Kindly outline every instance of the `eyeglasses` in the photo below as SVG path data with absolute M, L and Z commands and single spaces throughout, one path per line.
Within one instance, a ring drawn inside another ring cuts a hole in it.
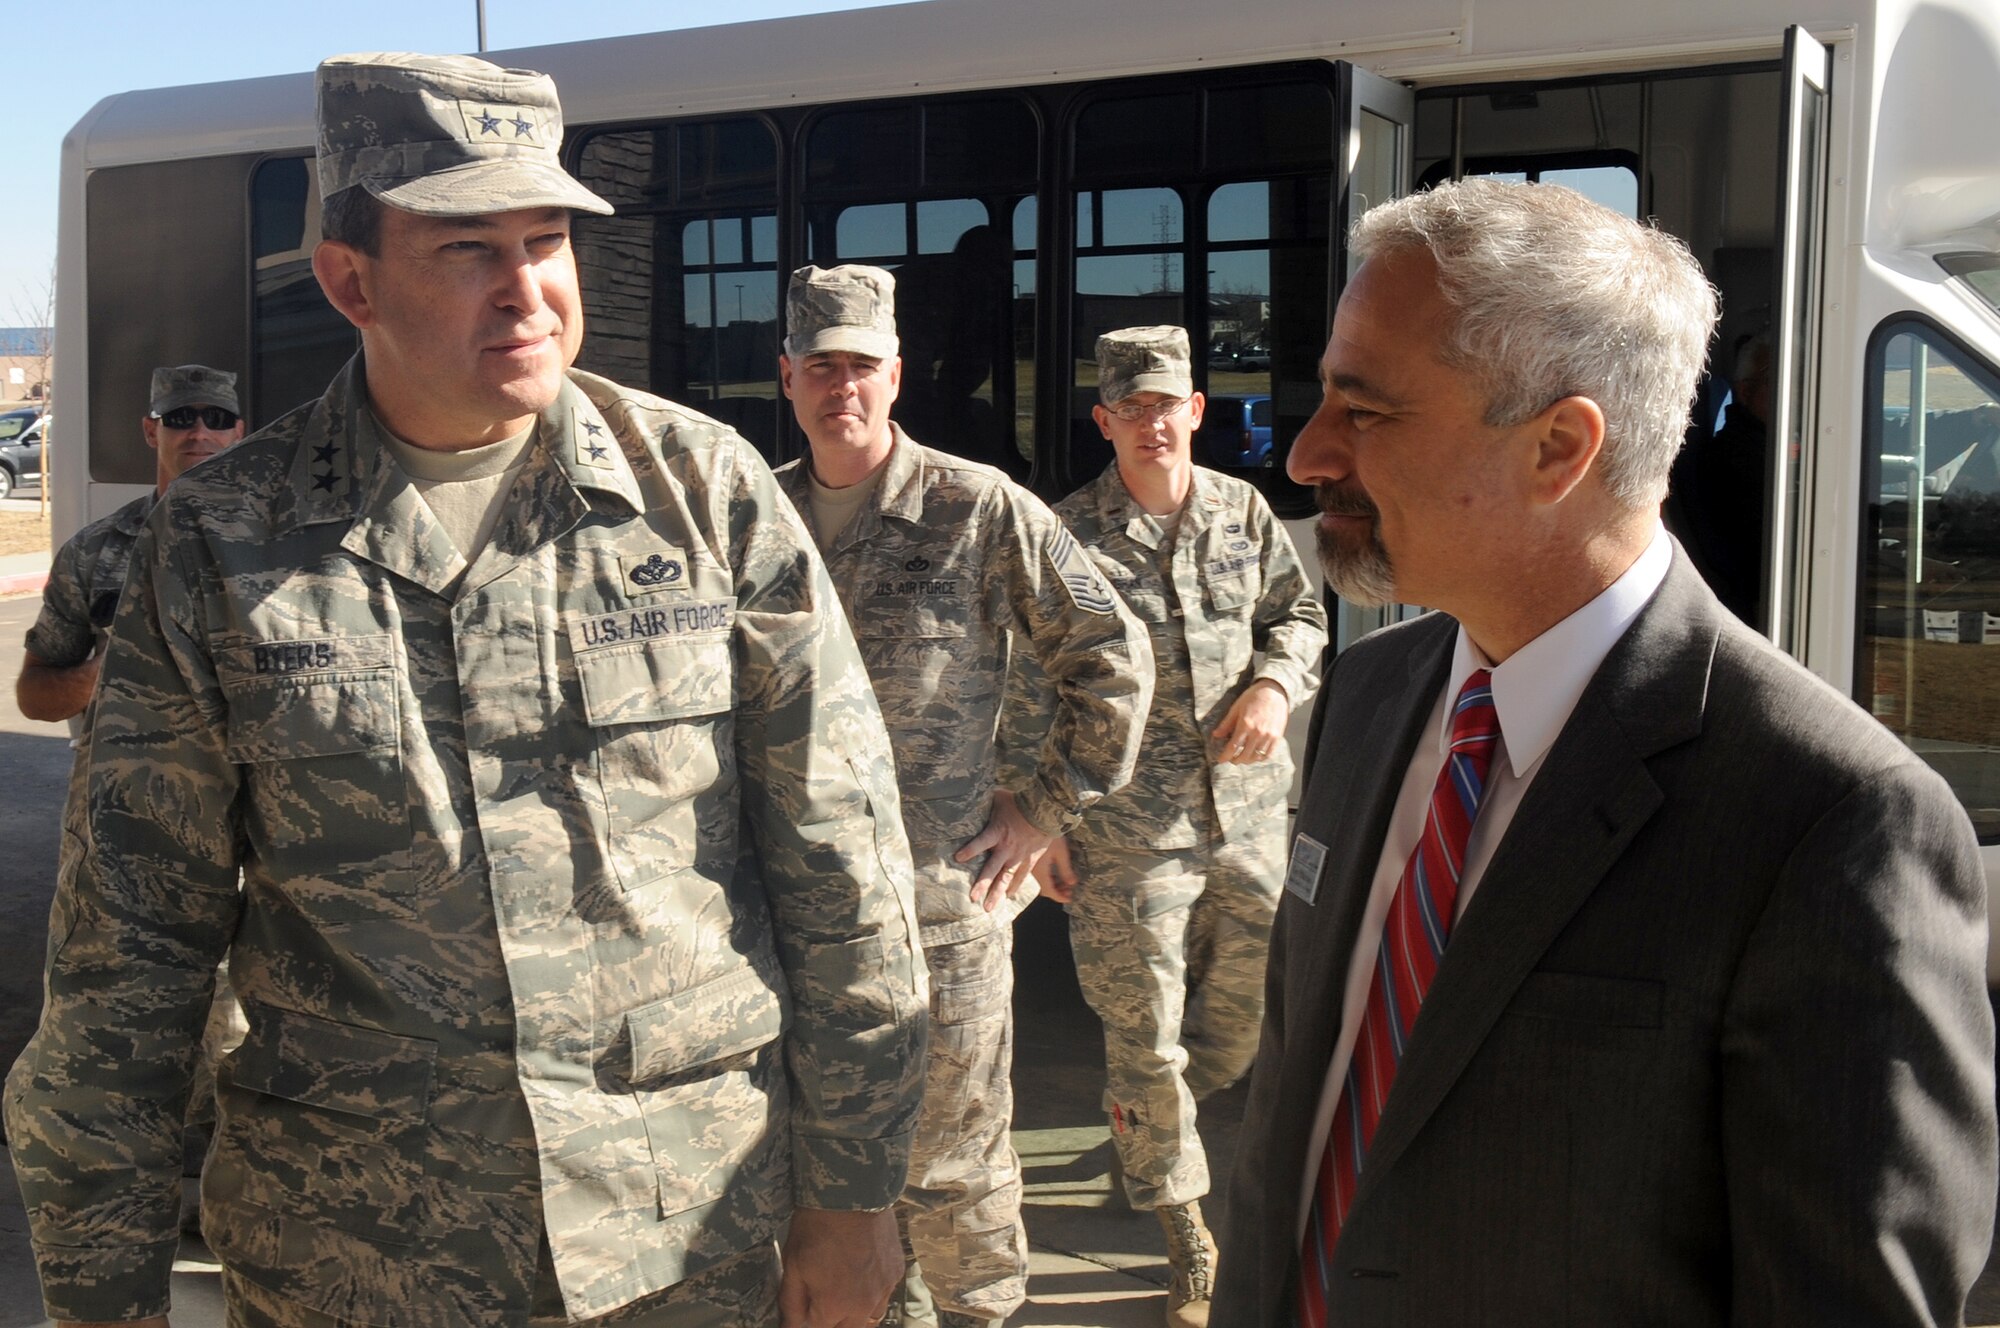
M 1148 405 L 1130 402 L 1107 408 L 1111 414 L 1126 422 L 1152 421 L 1166 418 L 1176 414 L 1189 404 L 1189 399 L 1176 399 Z
M 197 419 L 211 430 L 220 432 L 234 427 L 240 418 L 238 414 L 218 406 L 187 406 L 168 411 L 156 417 L 167 427 L 179 430 L 194 429 Z

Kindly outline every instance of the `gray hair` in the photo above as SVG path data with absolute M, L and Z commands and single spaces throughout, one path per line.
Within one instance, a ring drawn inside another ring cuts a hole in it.
M 1587 396 L 1602 409 L 1607 425 L 1599 472 L 1611 497 L 1632 510 L 1655 506 L 1664 498 L 1672 461 L 1684 438 L 1689 408 L 1718 312 L 1715 292 L 1684 243 L 1647 225 L 1638 224 L 1562 186 L 1470 179 L 1383 204 L 1358 221 L 1350 243 L 1355 261 L 1399 249 L 1426 249 L 1435 261 L 1441 293 L 1455 315 L 1440 356 L 1448 365 L 1471 372 L 1490 393 L 1486 423 L 1499 428 L 1524 422 L 1564 396 Z

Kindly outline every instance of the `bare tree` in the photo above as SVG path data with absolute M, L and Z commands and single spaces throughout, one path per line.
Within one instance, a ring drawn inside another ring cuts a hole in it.
M 21 329 L 25 344 L 16 356 L 27 360 L 27 396 L 44 402 L 48 400 L 52 379 L 54 343 L 53 331 L 56 311 L 56 266 L 52 258 L 47 279 L 38 286 L 32 283 L 23 286 L 11 302 L 12 321 Z

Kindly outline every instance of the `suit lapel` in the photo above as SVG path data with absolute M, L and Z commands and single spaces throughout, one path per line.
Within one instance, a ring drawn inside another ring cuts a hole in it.
M 1519 987 L 1666 797 L 1646 765 L 1649 758 L 1700 733 L 1709 670 L 1719 630 L 1719 608 L 1679 550 L 1661 589 L 1599 668 L 1539 770 L 1454 932 L 1424 1003 L 1369 1152 L 1355 1204 L 1364 1204 L 1449 1091 Z

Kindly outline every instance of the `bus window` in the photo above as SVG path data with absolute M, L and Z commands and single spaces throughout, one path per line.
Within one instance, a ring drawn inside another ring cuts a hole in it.
M 586 336 L 577 366 L 685 404 L 726 423 L 775 460 L 781 420 L 776 363 L 779 294 L 776 137 L 763 119 L 747 116 L 596 133 L 585 140 L 577 155 L 576 176 L 619 209 L 613 217 L 577 216 L 575 247 L 586 312 Z
M 1212 84 L 1164 90 L 1154 86 L 1095 97 L 1077 111 L 1072 130 L 1074 239 L 1068 455 L 1063 480 L 1071 488 L 1093 480 L 1113 457 L 1089 413 L 1098 400 L 1094 348 L 1098 335 L 1125 326 L 1169 323 L 1185 326 L 1190 335 L 1195 383 L 1211 404 L 1195 449 L 1198 461 L 1258 483 L 1281 514 L 1298 515 L 1307 503 L 1283 473 L 1285 451 L 1318 405 L 1317 364 L 1326 338 L 1334 105 L 1330 85 L 1300 77 L 1244 85 L 1223 74 Z
M 1870 345 L 1863 483 L 1864 507 L 1856 698 L 1944 776 L 1966 807 L 1983 843 L 2000 842 L 2000 373 L 1932 326 L 1906 318 L 1879 328 Z
M 360 344 L 355 328 L 327 301 L 313 273 L 310 258 L 320 238 L 320 198 L 316 174 L 307 156 L 268 159 L 258 166 L 251 179 L 251 228 L 253 272 L 249 416 L 258 427 L 271 422 L 287 411 L 317 399 Z
M 829 111 L 811 122 L 806 133 L 807 178 L 803 200 L 808 258 L 820 266 L 859 261 L 889 269 L 897 279 L 896 310 L 903 368 L 895 417 L 918 442 L 996 467 L 1022 481 L 1033 465 L 1033 382 L 1038 124 L 1027 102 L 1011 98 L 973 97 Z

